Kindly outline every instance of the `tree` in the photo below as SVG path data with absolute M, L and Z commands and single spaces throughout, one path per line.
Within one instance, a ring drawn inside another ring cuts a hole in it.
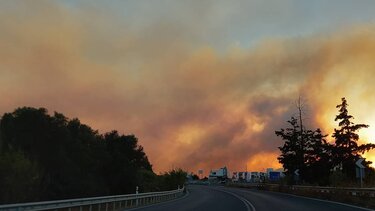
M 315 183 L 323 185 L 327 184 L 329 181 L 329 177 L 331 162 L 330 158 L 331 152 L 331 145 L 324 139 L 328 135 L 323 135 L 320 129 L 311 130 L 305 127 L 304 120 L 305 102 L 300 95 L 295 104 L 298 112 L 296 117 L 292 117 L 288 122 L 291 127 L 279 131 L 275 131 L 276 135 L 281 137 L 285 141 L 283 146 L 279 147 L 281 154 L 278 158 L 279 161 L 283 166 L 286 171 L 289 183 L 294 183 L 297 179 L 294 171 L 298 170 L 299 178 L 302 182 Z
M 296 118 L 292 117 L 288 122 L 292 127 L 275 131 L 276 135 L 281 137 L 285 141 L 283 146 L 279 147 L 281 154 L 278 158 L 279 161 L 283 166 L 289 179 L 288 180 L 289 183 L 295 183 L 295 170 L 299 170 L 300 179 L 309 183 L 317 183 L 323 185 L 329 183 L 328 177 L 330 172 L 331 160 L 330 162 L 331 146 L 325 139 L 326 135 L 323 136 L 320 129 L 312 130 L 303 129 L 301 133 L 300 127 Z
M 162 184 L 162 188 L 166 190 L 173 190 L 177 188 L 178 187 L 182 188 L 186 182 L 187 172 L 183 170 L 180 168 L 176 169 L 173 169 L 168 172 L 166 172 L 162 175 L 161 176 Z
M 199 180 L 199 176 L 195 174 L 192 173 L 191 176 L 192 174 L 192 179 L 195 180 Z
M 105 161 L 104 170 L 104 176 L 106 179 L 108 185 L 111 189 L 113 194 L 122 194 L 126 192 L 131 193 L 135 192 L 136 186 L 142 186 L 141 181 L 139 175 L 145 171 L 151 171 L 152 173 L 152 168 L 149 162 L 147 157 L 144 152 L 142 146 L 138 146 L 138 139 L 133 135 L 119 135 L 117 131 L 112 131 L 104 135 L 104 139 L 110 156 L 108 160 Z M 148 176 L 150 175 L 144 174 L 142 176 Z
M 310 183 L 314 183 L 320 185 L 329 185 L 329 177 L 332 166 L 331 153 L 332 145 L 328 143 L 325 138 L 329 135 L 323 135 L 319 128 L 314 131 L 310 130 L 304 131 L 305 137 L 305 149 L 304 153 L 305 153 L 304 159 L 305 165 L 305 170 L 303 175 L 305 180 Z
M 115 131 L 104 134 L 100 134 L 95 130 L 75 119 L 70 120 L 62 114 L 56 112 L 50 116 L 45 108 L 38 108 L 24 107 L 16 109 L 13 113 L 5 113 L 0 120 L 0 191 L 0 203 L 5 203 L 48 200 L 132 193 L 136 192 L 134 187 L 139 185 L 142 190 L 157 190 L 162 184 L 152 170 L 152 167 L 142 147 L 138 143 L 138 139 L 133 135 L 122 135 Z
M 355 163 L 360 157 L 361 159 L 361 154 L 365 152 L 375 148 L 375 144 L 366 144 L 358 145 L 359 135 L 356 133 L 361 129 L 370 127 L 369 125 L 363 124 L 355 124 L 352 122 L 353 116 L 349 114 L 347 109 L 348 105 L 346 100 L 343 96 L 341 104 L 340 104 L 335 107 L 339 109 L 339 114 L 335 116 L 335 121 L 339 121 L 339 128 L 334 130 L 332 137 L 336 140 L 333 149 L 333 159 L 335 166 L 340 166 L 344 174 L 351 178 L 355 178 Z M 364 165 L 368 168 L 371 163 L 370 161 L 366 161 Z
M 8 151 L 8 152 L 0 154 L 0 191 L 0 203 L 17 203 L 34 200 L 37 200 L 39 196 L 39 189 L 40 179 L 38 171 L 37 166 L 24 156 L 23 153 L 15 151 Z
M 291 126 L 291 127 L 284 129 L 283 128 L 278 131 L 274 131 L 276 135 L 281 137 L 285 141 L 283 146 L 279 147 L 281 154 L 278 158 L 279 162 L 283 165 L 283 167 L 286 171 L 286 175 L 289 179 L 289 183 L 294 183 L 293 177 L 295 170 L 303 168 L 304 162 L 302 155 L 300 139 L 300 132 L 298 123 L 296 118 L 292 117 L 291 116 L 291 120 L 287 121 Z

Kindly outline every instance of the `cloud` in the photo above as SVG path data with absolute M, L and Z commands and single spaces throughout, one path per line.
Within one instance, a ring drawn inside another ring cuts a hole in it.
M 180 166 L 191 171 L 228 166 L 230 170 L 242 170 L 247 163 L 249 170 L 261 170 L 268 167 L 279 167 L 275 161 L 281 141 L 273 132 L 284 127 L 290 116 L 295 114 L 294 100 L 301 94 L 307 98 L 310 108 L 308 121 L 311 125 L 322 127 L 328 134 L 332 130 L 335 108 L 342 96 L 347 96 L 358 121 L 371 124 L 375 116 L 371 110 L 375 103 L 372 92 L 375 61 L 371 60 L 375 52 L 374 27 L 367 25 L 360 27 L 352 27 L 334 33 L 284 39 L 266 38 L 250 48 L 230 45 L 224 50 L 206 43 L 200 31 L 213 22 L 211 14 L 219 12 L 210 3 L 201 8 L 198 17 L 190 17 L 188 12 L 177 20 L 171 20 L 159 14 L 151 19 L 139 18 L 135 15 L 119 16 L 103 8 L 81 4 L 71 8 L 63 4 L 47 1 L 30 4 L 25 2 L 8 3 L 0 12 L 0 93 L 3 97 L 0 112 L 8 112 L 19 106 L 45 107 L 51 111 L 59 111 L 70 117 L 78 117 L 84 122 L 103 132 L 114 129 L 124 133 L 134 133 L 139 139 L 157 172 Z M 136 6 L 142 11 L 147 9 Z

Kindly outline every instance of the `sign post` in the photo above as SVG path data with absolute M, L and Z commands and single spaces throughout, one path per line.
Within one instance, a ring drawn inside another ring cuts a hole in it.
M 360 186 L 362 189 L 363 185 L 363 181 L 364 173 L 365 166 L 362 165 L 362 161 L 365 159 L 361 158 L 357 160 L 355 164 L 356 164 L 356 177 L 360 179 Z

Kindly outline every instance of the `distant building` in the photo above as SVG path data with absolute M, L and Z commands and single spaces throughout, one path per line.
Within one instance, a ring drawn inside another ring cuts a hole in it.
M 254 179 L 255 177 L 258 178 L 259 178 L 258 174 L 255 174 L 259 172 L 233 172 L 232 181 L 235 182 L 252 182 L 259 181 Z
M 266 169 L 266 173 L 268 176 L 270 172 L 274 171 L 273 168 L 268 168 Z
M 231 180 L 233 181 L 231 182 L 238 182 L 239 180 L 238 172 L 233 172 Z
M 274 170 L 273 168 L 268 168 L 267 167 L 266 172 L 257 172 L 255 171 L 251 172 L 245 171 L 247 172 L 233 172 L 232 176 L 231 178 L 232 182 L 240 182 L 255 183 L 259 183 L 267 181 L 267 180 L 272 181 L 276 181 L 285 176 L 284 174 L 284 170 L 282 169 L 283 168 Z
M 273 168 L 267 168 L 266 173 L 266 177 L 271 181 L 277 181 L 281 179 L 281 178 L 285 176 L 284 174 L 284 170 L 281 168 L 282 169 L 278 169 L 274 170 Z
M 228 171 L 226 167 L 223 167 L 223 168 L 211 170 L 209 176 L 209 178 L 208 179 L 212 181 L 225 181 L 228 177 Z
M 247 172 L 238 172 L 238 175 L 239 181 L 246 181 L 247 176 Z
M 232 181 L 235 182 L 242 182 L 255 183 L 264 182 L 267 176 L 265 175 L 268 175 L 264 172 L 233 172 Z
M 266 173 L 263 172 L 248 172 L 250 173 L 248 178 L 247 182 L 251 182 L 256 183 L 263 182 L 264 178 L 264 174 Z

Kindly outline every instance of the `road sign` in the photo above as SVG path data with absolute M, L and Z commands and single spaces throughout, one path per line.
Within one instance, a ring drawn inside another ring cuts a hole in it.
M 269 174 L 269 179 L 272 181 L 276 181 L 280 180 L 280 177 L 281 173 L 280 172 L 270 171 Z
M 299 176 L 299 169 L 298 169 L 294 171 L 294 174 L 297 176 Z
M 360 185 L 362 189 L 363 185 L 363 178 L 365 174 L 364 173 L 365 166 L 362 165 L 362 161 L 365 159 L 361 158 L 357 160 L 356 163 L 355 163 L 357 167 L 355 168 L 359 170 L 356 170 L 356 175 L 358 179 L 359 177 L 360 181 Z
M 364 159 L 362 158 L 361 158 L 357 160 L 355 164 L 360 168 L 362 168 L 362 169 L 366 167 L 361 164 Z
M 362 178 L 365 178 L 365 171 L 364 170 L 366 169 L 356 167 L 356 178 L 360 179 L 362 175 Z

